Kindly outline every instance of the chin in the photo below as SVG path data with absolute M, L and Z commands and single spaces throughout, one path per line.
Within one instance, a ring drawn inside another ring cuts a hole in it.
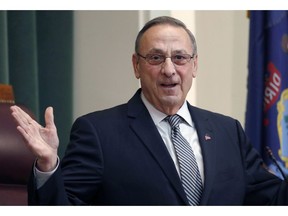
M 180 98 L 177 96 L 165 96 L 161 98 L 162 102 L 162 103 L 168 106 L 174 106 L 180 103 Z

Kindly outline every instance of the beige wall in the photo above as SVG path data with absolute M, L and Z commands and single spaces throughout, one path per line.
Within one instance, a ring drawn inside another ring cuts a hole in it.
M 76 11 L 75 16 L 75 36 L 74 43 L 75 47 L 74 66 L 74 117 L 96 110 L 107 108 L 125 102 L 132 96 L 139 85 L 138 81 L 134 78 L 131 58 L 133 51 L 135 38 L 138 31 L 148 19 L 161 15 L 170 15 L 182 19 L 195 34 L 198 45 L 199 63 L 198 75 L 189 94 L 188 100 L 194 105 L 231 116 L 240 120 L 244 124 L 246 97 L 246 90 L 248 47 L 248 20 L 246 16 L 246 11 Z
M 239 120 L 243 126 L 246 106 L 246 83 L 247 75 L 248 45 L 248 39 L 249 21 L 246 15 L 246 11 L 200 11 L 196 13 L 196 37 L 198 42 L 199 58 L 199 66 L 197 82 L 197 89 L 196 94 L 197 100 L 196 104 L 201 107 L 225 114 L 233 117 Z
M 132 55 L 134 47 L 134 42 L 138 29 L 138 11 L 76 11 L 74 21 L 74 99 L 74 119 L 78 116 L 95 110 L 104 109 L 127 101 L 132 95 L 138 87 L 138 81 L 134 78 L 132 64 Z

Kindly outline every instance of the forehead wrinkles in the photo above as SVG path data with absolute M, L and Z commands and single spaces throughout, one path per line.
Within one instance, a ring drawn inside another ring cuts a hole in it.
M 140 50 L 149 51 L 170 51 L 168 50 L 177 51 L 181 51 L 185 50 L 190 52 L 191 50 L 192 52 L 192 44 L 190 39 L 189 36 L 185 30 L 179 27 L 176 27 L 168 25 L 157 25 L 159 26 L 154 26 L 147 30 L 143 35 L 140 41 Z

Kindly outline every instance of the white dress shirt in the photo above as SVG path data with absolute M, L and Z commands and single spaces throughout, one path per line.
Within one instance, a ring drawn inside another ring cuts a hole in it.
M 185 102 L 182 107 L 178 110 L 177 114 L 182 117 L 185 121 L 181 122 L 179 126 L 181 133 L 191 146 L 195 156 L 197 162 L 201 177 L 203 186 L 204 184 L 204 167 L 201 148 L 199 142 L 197 132 L 188 109 L 187 102 Z M 171 140 L 171 128 L 169 123 L 164 119 L 168 116 L 161 112 L 154 107 L 145 97 L 141 92 L 141 98 L 148 111 L 164 142 L 168 150 L 175 165 L 179 175 L 180 175 L 178 162 L 177 158 L 173 144 Z

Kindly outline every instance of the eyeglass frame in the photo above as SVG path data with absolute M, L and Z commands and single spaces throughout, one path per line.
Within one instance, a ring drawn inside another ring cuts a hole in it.
M 184 53 L 185 54 L 176 54 L 169 57 L 170 56 L 166 56 L 162 54 L 155 54 L 157 53 L 151 54 L 146 54 L 146 56 L 141 55 L 140 53 L 136 53 L 138 56 L 142 58 L 151 65 L 155 65 L 159 65 L 165 62 L 167 58 L 170 58 L 174 65 L 176 65 L 180 66 L 184 65 L 189 62 L 195 57 L 195 54 L 192 55 Z M 189 58 L 186 59 L 185 57 L 186 62 L 182 64 L 177 64 L 179 63 L 173 62 L 176 60 L 172 58 L 178 56 L 185 56 Z M 151 64 L 151 61 L 148 60 L 153 60 L 148 58 L 150 57 L 148 56 L 153 57 L 151 56 L 156 56 L 163 57 L 163 60 L 158 63 L 158 62 L 154 64 L 153 63 Z

